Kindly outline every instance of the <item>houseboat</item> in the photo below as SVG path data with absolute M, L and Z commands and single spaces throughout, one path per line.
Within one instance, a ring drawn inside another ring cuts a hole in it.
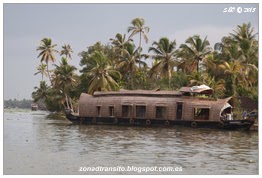
M 32 103 L 31 106 L 31 110 L 33 111 L 37 111 L 38 109 L 38 104 L 36 103 Z
M 213 95 L 213 89 L 206 86 L 197 86 L 193 87 L 183 87 L 178 91 L 141 90 L 125 90 L 105 92 L 96 92 L 92 95 L 82 93 L 79 100 L 79 113 L 72 113 L 70 109 L 66 110 L 66 116 L 72 123 L 81 124 L 99 124 L 140 125 L 151 126 L 162 125 L 166 126 L 179 125 L 189 126 L 194 128 L 201 127 L 207 127 L 212 128 L 249 130 L 254 123 L 254 120 L 244 119 L 246 120 L 236 120 L 233 116 L 233 110 L 234 102 L 232 97 L 221 99 L 215 99 L 210 97 Z

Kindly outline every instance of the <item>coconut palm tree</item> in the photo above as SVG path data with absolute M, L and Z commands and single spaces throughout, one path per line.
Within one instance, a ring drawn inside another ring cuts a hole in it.
M 186 41 L 186 44 L 184 44 L 180 45 L 180 52 L 178 53 L 178 57 L 181 57 L 187 60 L 187 61 L 191 61 L 189 63 L 195 68 L 198 73 L 199 71 L 199 63 L 206 55 L 210 54 L 212 49 L 210 47 L 209 41 L 208 41 L 206 36 L 204 40 L 201 39 L 199 35 L 194 35 L 193 37 L 189 37 Z M 186 56 L 184 55 L 185 53 L 186 55 Z
M 48 96 L 45 101 L 47 109 L 52 112 L 56 111 L 60 112 L 58 111 L 63 111 L 67 106 L 65 104 L 65 98 L 61 90 L 53 89 L 55 88 L 50 88 L 48 95 Z
M 38 87 L 34 87 L 35 90 L 37 90 L 32 93 L 32 97 L 34 100 L 34 102 L 36 102 L 40 100 L 41 99 L 45 100 L 47 99 L 49 95 L 49 91 L 50 89 L 46 83 L 45 81 L 40 81 L 40 86 Z
M 133 37 L 134 35 L 139 34 L 139 61 L 141 61 L 141 57 L 140 54 L 142 50 L 142 36 L 143 36 L 146 43 L 148 42 L 148 38 L 146 34 L 149 32 L 150 28 L 146 26 L 145 28 L 144 24 L 145 26 L 145 22 L 143 18 L 138 18 L 138 17 L 134 19 L 133 19 L 131 23 L 133 25 L 128 27 L 128 33 L 131 32 L 131 36 L 130 34 L 129 39 Z M 139 64 L 139 69 L 141 69 L 140 66 Z
M 242 41 L 242 40 L 246 39 L 246 40 L 250 41 L 254 40 L 256 36 L 259 33 L 254 33 L 254 28 L 255 27 L 251 28 L 251 23 L 249 22 L 248 24 L 244 23 L 241 25 L 243 26 L 239 25 L 238 25 L 236 30 L 232 30 L 234 31 L 234 33 L 230 33 L 230 34 L 233 38 L 235 40 L 241 43 Z
M 127 76 L 128 80 L 129 78 L 131 82 L 131 89 L 134 89 L 133 82 L 134 84 L 133 78 L 134 80 L 134 75 L 137 71 L 138 73 L 138 68 L 136 64 L 139 64 L 140 66 L 140 62 L 145 68 L 147 66 L 145 62 L 139 60 L 139 55 L 138 50 L 135 50 L 135 45 L 130 43 L 126 43 L 125 46 L 125 51 L 126 51 L 122 58 L 119 62 L 118 67 L 122 74 L 126 76 Z
M 55 62 L 55 58 L 54 53 L 58 53 L 58 51 L 54 49 L 57 45 L 55 43 L 53 46 L 51 38 L 43 38 L 41 41 L 40 46 L 37 47 L 37 51 L 41 51 L 40 52 L 38 56 L 38 58 L 41 57 L 41 62 L 45 61 L 47 65 L 47 72 L 52 86 L 51 78 L 48 67 L 48 64 L 50 61 L 54 63 Z
M 101 52 L 95 51 L 92 55 L 89 60 L 89 64 L 87 64 L 89 69 L 88 73 L 87 71 L 87 76 L 91 76 L 92 78 L 89 85 L 88 92 L 89 94 L 93 94 L 95 90 L 96 91 L 109 91 L 118 89 L 119 85 L 118 84 L 115 80 L 114 78 L 121 78 L 121 74 L 118 71 L 114 70 L 110 62 L 105 55 Z
M 254 64 L 257 68 L 258 66 L 258 42 L 257 40 L 253 40 L 250 45 L 250 48 L 247 50 L 245 51 L 244 49 L 244 58 L 242 62 L 246 64 Z
M 205 85 L 209 86 L 210 88 L 214 89 L 214 96 L 218 98 L 222 97 L 226 89 L 225 86 L 225 80 L 223 79 L 219 79 L 218 81 L 214 78 L 216 77 L 212 77 L 208 75 L 208 74 L 207 72 L 204 78 L 205 78 Z
M 125 47 L 126 44 L 131 42 L 133 40 L 131 39 L 126 40 L 126 34 L 122 35 L 118 33 L 117 33 L 115 37 L 115 39 L 111 38 L 110 39 L 111 42 L 114 47 L 113 46 L 114 51 L 118 54 L 119 58 L 128 52 L 126 50 Z
M 243 66 L 243 71 L 242 71 L 245 78 L 244 80 L 245 82 L 245 87 L 256 87 L 258 84 L 258 69 L 256 65 L 252 64 L 242 64 Z
M 168 38 L 164 37 L 160 39 L 159 42 L 153 42 L 152 47 L 149 48 L 149 52 L 151 51 L 156 54 L 150 56 L 157 61 L 155 63 L 150 70 L 151 76 L 153 73 L 168 77 L 169 85 L 170 88 L 170 81 L 172 73 L 174 69 L 175 63 L 175 56 L 176 50 L 175 52 L 176 41 L 170 41 Z
M 223 55 L 225 60 L 228 61 L 238 60 L 243 61 L 243 50 L 242 52 L 241 48 L 239 48 L 239 45 L 235 43 L 231 43 L 230 45 L 226 46 L 223 50 Z
M 63 47 L 62 45 L 62 49 L 60 53 L 60 56 L 65 55 L 67 60 L 68 59 L 70 59 L 68 58 L 72 59 L 71 54 L 72 52 L 73 54 L 73 50 L 72 50 L 70 45 L 68 44 L 66 45 L 65 43 Z
M 71 100 L 71 98 L 69 95 L 69 91 L 76 87 L 78 83 L 77 82 L 77 77 L 75 73 L 74 73 L 77 69 L 76 67 L 69 65 L 68 66 L 67 59 L 63 57 L 62 58 L 60 65 L 61 66 L 55 65 L 55 67 L 56 67 L 54 71 L 53 79 L 52 81 L 54 85 L 54 88 L 58 90 L 61 90 L 61 93 L 64 95 L 66 103 L 67 108 L 73 108 Z M 69 104 L 70 102 L 70 106 Z
M 251 28 L 251 23 L 246 24 L 246 23 L 241 24 L 243 25 L 238 25 L 236 30 L 234 30 L 234 33 L 230 33 L 230 35 L 235 42 L 237 42 L 243 53 L 244 59 L 243 57 L 242 62 L 248 63 L 252 62 L 251 63 L 255 64 L 257 63 L 258 55 L 257 56 L 258 52 L 256 36 L 259 34 L 254 32 L 254 27 Z
M 223 79 L 225 80 L 226 84 L 226 95 L 229 96 L 237 96 L 237 94 L 236 90 L 238 85 L 242 83 L 243 83 L 244 79 L 244 75 L 243 70 L 244 66 L 242 65 L 240 61 L 236 60 L 234 61 L 228 62 L 224 62 L 224 63 L 219 65 L 218 67 L 223 75 Z
M 190 86 L 195 86 L 205 84 L 203 76 L 198 72 L 194 71 L 193 73 L 187 76 L 188 79 L 190 83 Z
M 37 71 L 34 75 L 41 74 L 42 76 L 42 80 L 43 82 L 43 77 L 46 76 L 48 76 L 47 69 L 46 70 L 47 66 L 48 65 L 41 63 L 37 68 L 38 73 Z

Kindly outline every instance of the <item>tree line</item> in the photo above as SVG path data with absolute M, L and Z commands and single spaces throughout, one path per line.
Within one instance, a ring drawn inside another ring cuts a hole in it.
M 29 108 L 27 109 L 31 108 L 31 105 L 33 102 L 34 101 L 25 99 L 21 100 L 13 99 L 15 100 L 8 99 L 10 100 L 4 100 L 4 108 L 22 108 L 26 109 Z
M 230 96 L 237 97 L 247 97 L 257 101 L 258 99 L 258 41 L 254 29 L 249 22 L 239 25 L 219 42 L 215 44 L 214 49 L 211 46 L 206 36 L 203 40 L 198 34 L 186 38 L 185 43 L 177 47 L 176 40 L 163 37 L 156 41 L 146 50 L 142 49 L 143 43 L 148 43 L 148 35 L 150 28 L 145 25 L 145 20 L 141 18 L 134 18 L 127 30 L 127 34 L 123 34 L 117 33 L 114 38 L 110 38 L 108 44 L 102 44 L 98 42 L 79 53 L 81 70 L 79 70 L 80 74 L 75 73 L 78 69 L 75 66 L 68 64 L 72 57 L 73 50 L 69 44 L 63 45 L 61 51 L 56 50 L 57 44 L 53 44 L 51 38 L 42 38 L 40 45 L 36 48 L 39 52 L 40 64 L 37 68 L 35 75 L 42 74 L 42 79 L 32 94 L 33 101 L 44 100 L 48 110 L 55 111 L 61 111 L 67 108 L 75 108 L 79 97 L 82 92 L 88 93 L 92 95 L 95 91 L 109 91 L 122 89 L 150 89 L 175 90 L 185 86 L 192 86 L 204 84 L 214 89 L 214 97 L 218 98 L 222 98 Z M 61 60 L 59 65 L 55 64 L 55 53 L 60 54 Z M 135 45 L 134 36 L 139 35 L 138 47 Z M 53 63 L 54 69 L 50 70 L 48 64 Z M 153 62 L 149 67 L 149 60 Z M 48 83 L 43 79 L 48 78 Z

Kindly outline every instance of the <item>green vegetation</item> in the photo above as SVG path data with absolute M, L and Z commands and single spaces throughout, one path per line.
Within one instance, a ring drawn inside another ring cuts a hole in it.
M 25 99 L 21 100 L 13 99 L 15 100 L 8 99 L 10 100 L 4 100 L 4 107 L 7 108 L 18 108 L 29 109 L 31 108 L 31 104 L 34 102 L 31 100 L 27 100 Z
M 78 69 L 70 64 L 68 60 L 72 59 L 71 54 L 74 52 L 69 44 L 63 45 L 60 52 L 55 49 L 57 45 L 52 43 L 51 38 L 46 38 L 42 39 L 37 51 L 41 51 L 37 57 L 41 57 L 41 62 L 35 74 L 41 74 L 42 76 L 39 87 L 35 87 L 32 97 L 35 101 L 41 100 L 45 102 L 48 110 L 55 111 L 61 111 L 66 108 L 70 108 L 76 111 L 78 99 L 82 92 L 92 94 L 96 91 L 109 91 L 122 89 L 148 89 L 175 90 L 185 86 L 191 86 L 204 84 L 209 86 L 215 90 L 214 98 L 222 98 L 230 96 L 236 97 L 248 97 L 256 101 L 258 100 L 258 40 L 250 23 L 246 24 L 238 25 L 235 30 L 224 37 L 212 48 L 206 36 L 203 40 L 198 34 L 187 38 L 184 44 L 181 44 L 176 50 L 176 40 L 163 37 L 158 40 L 154 41 L 147 51 L 142 49 L 142 36 L 146 43 L 148 42 L 149 27 L 145 27 L 145 20 L 140 18 L 135 18 L 131 23 L 127 31 L 129 34 L 125 34 L 116 33 L 115 38 L 111 38 L 108 43 L 104 45 L 98 42 L 79 53 L 81 69 L 76 73 Z M 59 53 L 62 57 L 59 65 L 53 64 L 54 70 L 49 70 L 48 65 L 55 62 L 55 53 Z M 139 42 L 134 41 L 133 37 L 138 34 L 139 36 Z M 43 78 L 48 77 L 50 82 L 50 86 Z M 147 66 L 151 63 L 151 67 Z

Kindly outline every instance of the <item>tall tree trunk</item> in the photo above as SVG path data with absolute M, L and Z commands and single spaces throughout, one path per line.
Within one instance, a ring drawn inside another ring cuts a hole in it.
M 171 74 L 171 70 L 169 70 L 169 65 L 168 68 L 168 78 L 169 87 L 170 89 L 170 84 L 171 80 L 170 82 Z
M 139 70 L 141 70 L 141 65 L 140 67 L 141 59 L 140 53 L 141 45 L 141 33 L 140 31 L 140 35 L 139 48 Z
M 52 80 L 51 82 L 51 77 L 49 72 L 48 63 L 47 64 L 47 71 L 50 82 L 50 83 L 53 88 Z
M 72 102 L 72 100 L 70 96 L 69 95 L 69 100 L 71 108 L 73 111 L 74 112 L 75 112 Z
M 197 72 L 199 72 L 199 60 L 197 58 Z
M 66 101 L 67 107 L 66 105 L 67 109 L 70 108 L 68 101 L 67 93 L 66 95 L 65 93 Z
M 133 73 L 131 73 L 131 89 L 133 90 L 134 89 L 133 84 Z

